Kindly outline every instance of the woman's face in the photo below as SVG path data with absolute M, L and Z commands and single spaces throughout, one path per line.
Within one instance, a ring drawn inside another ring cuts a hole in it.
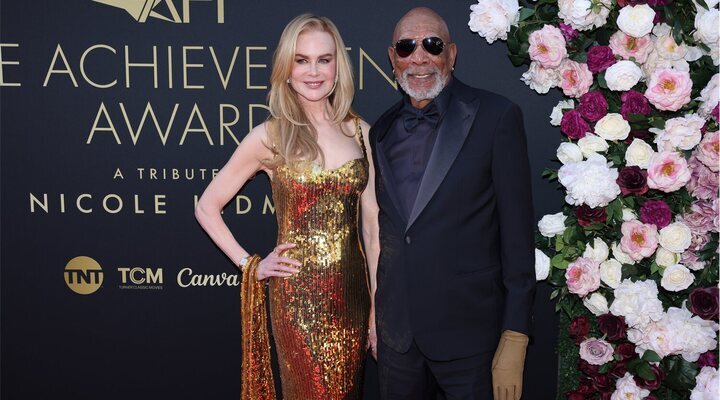
M 327 32 L 313 30 L 303 32 L 298 36 L 291 74 L 290 84 L 298 94 L 302 102 L 316 102 L 325 99 L 333 88 L 336 76 L 336 47 L 333 37 Z

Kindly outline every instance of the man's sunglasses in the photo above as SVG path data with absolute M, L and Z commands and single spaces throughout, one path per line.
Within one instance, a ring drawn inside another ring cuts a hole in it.
M 402 58 L 405 58 L 411 55 L 414 51 L 417 45 L 417 39 L 400 39 L 395 43 L 394 47 L 397 55 Z M 443 40 L 437 37 L 427 37 L 422 40 L 422 47 L 430 54 L 436 56 L 442 53 L 444 46 Z

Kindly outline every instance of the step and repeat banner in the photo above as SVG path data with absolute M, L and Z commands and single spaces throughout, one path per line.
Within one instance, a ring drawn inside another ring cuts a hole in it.
M 548 116 L 558 97 L 530 95 L 519 78 L 522 71 L 512 67 L 502 43 L 490 46 L 467 28 L 470 1 L 409 1 L 171 0 L 0 1 L 0 196 L 2 224 L 0 234 L 0 397 L 5 400 L 47 399 L 239 399 L 240 388 L 239 274 L 196 223 L 193 213 L 197 199 L 248 131 L 267 117 L 266 101 L 273 51 L 285 23 L 302 12 L 328 16 L 339 26 L 355 69 L 356 87 L 355 109 L 370 123 L 399 98 L 386 54 L 395 22 L 411 7 L 424 4 L 437 10 L 447 21 L 459 51 L 455 74 L 468 84 L 504 94 L 523 107 L 533 170 L 534 208 L 538 217 L 555 209 L 562 196 L 539 176 L 554 156 L 557 131 L 548 124 Z M 274 209 L 267 176 L 261 174 L 246 185 L 224 209 L 224 218 L 240 242 L 250 251 L 265 254 L 273 248 L 276 233 Z M 525 399 L 549 399 L 555 396 L 557 361 L 555 346 L 557 320 L 545 286 L 538 287 L 535 336 L 527 358 Z M 377 398 L 376 365 L 369 359 L 365 382 L 367 400 Z

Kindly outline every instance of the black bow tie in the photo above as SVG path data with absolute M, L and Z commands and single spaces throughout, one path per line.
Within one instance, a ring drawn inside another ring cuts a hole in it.
M 418 125 L 422 123 L 428 123 L 433 128 L 436 126 L 439 119 L 439 110 L 434 102 L 424 109 L 417 109 L 411 106 L 409 107 L 405 107 L 403 113 L 403 121 L 405 129 L 409 132 L 413 132 Z

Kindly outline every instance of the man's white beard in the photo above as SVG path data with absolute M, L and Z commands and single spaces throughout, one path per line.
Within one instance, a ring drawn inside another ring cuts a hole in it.
M 415 90 L 411 88 L 408 82 L 409 75 L 414 72 L 408 68 L 403 72 L 402 76 L 398 77 L 398 82 L 401 88 L 413 99 L 417 101 L 428 100 L 434 99 L 436 97 L 440 94 L 444 87 L 447 79 L 443 79 L 441 72 L 437 66 L 433 66 L 431 73 L 433 73 L 435 77 L 435 81 L 430 89 L 422 90 Z

